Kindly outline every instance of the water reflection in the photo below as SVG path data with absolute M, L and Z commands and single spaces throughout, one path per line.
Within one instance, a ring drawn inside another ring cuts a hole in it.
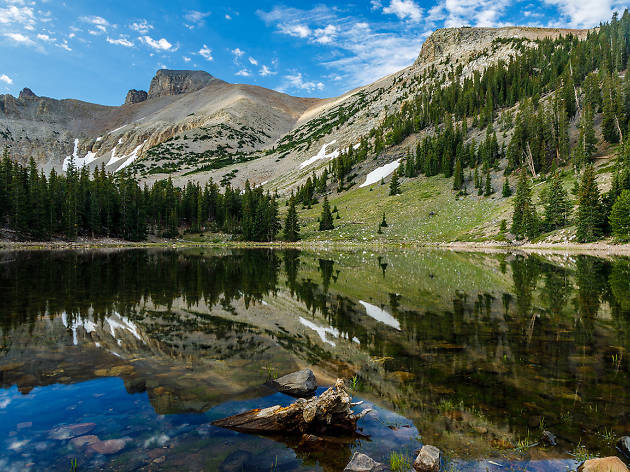
M 611 453 L 613 436 L 630 431 L 627 348 L 630 344 L 630 260 L 575 256 L 499 255 L 393 251 L 380 254 L 254 250 L 128 250 L 0 253 L 0 431 L 7 439 L 1 468 L 62 467 L 73 456 L 85 465 L 124 471 L 146 466 L 172 471 L 191 461 L 208 470 L 268 470 L 275 459 L 277 470 L 339 470 L 355 448 L 386 462 L 390 450 L 411 452 L 423 441 L 440 446 L 461 470 L 484 468 L 488 460 L 538 471 L 574 463 L 570 454 L 578 444 L 598 453 Z M 321 438 L 257 438 L 211 428 L 208 421 L 244 409 L 291 401 L 265 388 L 264 379 L 309 366 L 323 383 L 340 376 L 358 381 L 357 395 L 376 406 L 377 414 L 362 421 L 371 440 L 337 443 Z M 526 448 L 536 442 L 542 429 L 550 429 L 561 439 L 558 449 Z M 62 439 L 56 439 L 51 430 L 78 427 Z

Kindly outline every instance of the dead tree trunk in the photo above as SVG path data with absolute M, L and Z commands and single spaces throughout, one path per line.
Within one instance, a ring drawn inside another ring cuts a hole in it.
M 335 385 L 327 390 L 318 397 L 313 397 L 309 399 L 299 399 L 291 405 L 284 407 L 278 405 L 263 409 L 256 409 L 215 421 L 211 424 L 245 433 L 266 434 L 297 434 L 352 434 L 356 432 L 356 422 L 371 410 L 367 409 L 358 414 L 354 414 L 352 407 L 358 405 L 353 403 L 342 379 L 337 379 Z

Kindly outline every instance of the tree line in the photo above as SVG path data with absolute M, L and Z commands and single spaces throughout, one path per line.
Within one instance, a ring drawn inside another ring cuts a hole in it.
M 150 234 L 163 237 L 177 237 L 181 229 L 197 232 L 206 231 L 221 231 L 249 241 L 273 241 L 281 230 L 278 214 L 277 196 L 246 184 L 243 192 L 228 185 L 222 193 L 217 185 L 211 180 L 204 185 L 189 182 L 182 188 L 176 187 L 171 179 L 157 181 L 152 186 L 142 185 L 126 170 L 115 174 L 106 172 L 103 167 L 94 169 L 92 175 L 87 168 L 77 169 L 72 160 L 65 175 L 57 174 L 53 169 L 48 176 L 38 169 L 32 158 L 27 166 L 12 162 L 6 149 L 0 164 L 0 226 L 14 231 L 21 237 L 44 241 L 57 236 L 72 240 L 80 236 L 121 238 L 134 241 L 144 240 Z

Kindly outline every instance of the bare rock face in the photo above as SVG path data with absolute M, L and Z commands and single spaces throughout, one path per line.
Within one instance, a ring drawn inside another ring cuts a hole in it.
M 617 456 L 612 456 L 610 457 L 591 459 L 586 461 L 578 467 L 578 472 L 628 472 L 628 469 L 622 461 Z
M 628 458 L 630 458 L 630 437 L 628 436 L 624 436 L 619 439 L 616 445 L 618 449 L 622 454 Z
M 19 95 L 19 99 L 31 99 L 38 98 L 38 96 L 29 88 L 23 88 Z
M 439 472 L 441 465 L 441 452 L 437 447 L 429 445 L 425 445 L 421 448 L 420 452 L 414 462 L 413 466 L 415 471 L 420 472 Z
M 172 70 L 161 69 L 157 71 L 151 82 L 148 94 L 148 98 L 177 95 L 197 91 L 207 86 L 213 81 L 218 80 L 206 72 L 202 71 Z
M 143 90 L 138 90 L 132 89 L 128 91 L 125 101 L 125 104 L 133 104 L 142 102 L 147 100 L 148 96 L 147 92 Z
M 376 472 L 385 471 L 386 469 L 384 465 L 375 461 L 367 455 L 357 452 L 356 451 L 351 460 L 344 469 L 344 472 Z
M 294 372 L 281 377 L 270 382 L 273 388 L 283 393 L 295 396 L 307 396 L 313 394 L 318 386 L 313 372 L 309 369 L 305 369 L 300 371 Z

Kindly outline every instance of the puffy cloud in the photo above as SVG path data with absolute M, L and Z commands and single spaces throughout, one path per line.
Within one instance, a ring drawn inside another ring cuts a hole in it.
M 248 60 L 250 64 L 256 66 L 258 65 L 258 61 L 254 58 L 250 56 Z
M 132 23 L 129 27 L 132 30 L 144 35 L 148 33 L 153 27 L 146 19 L 142 19 Z
M 307 26 L 303 24 L 279 24 L 279 30 L 283 33 L 294 37 L 303 38 L 308 38 L 312 33 L 311 29 Z
M 602 21 L 608 21 L 612 16 L 614 10 L 621 10 L 628 5 L 622 1 L 616 0 L 544 0 L 546 4 L 555 6 L 567 22 L 567 25 L 578 28 L 588 28 L 597 26 Z
M 264 65 L 263 64 L 259 72 L 260 76 L 265 77 L 270 75 L 274 75 L 275 73 L 270 70 L 268 66 Z
M 97 35 L 102 33 L 106 33 L 108 29 L 111 25 L 105 18 L 98 16 L 84 16 L 79 18 L 82 22 L 90 24 L 95 28 L 90 31 L 89 30 L 90 34 Z
M 5 74 L 1 74 L 0 77 L 0 81 L 5 83 L 9 85 L 13 84 L 13 80 L 7 75 Z
M 297 73 L 284 76 L 284 81 L 282 85 L 277 89 L 283 92 L 287 90 L 294 90 L 305 91 L 311 93 L 316 91 L 320 91 L 324 89 L 325 85 L 321 82 L 310 81 L 304 80 L 302 73 L 299 72 Z
M 37 39 L 38 39 L 45 42 L 54 42 L 55 40 L 56 39 L 47 34 L 46 34 L 41 33 L 36 35 Z
M 422 17 L 422 9 L 412 0 L 391 0 L 390 5 L 382 9 L 384 14 L 395 14 L 400 20 L 409 20 L 415 22 L 419 22 Z
M 25 45 L 35 45 L 35 42 L 29 37 L 21 33 L 17 33 L 11 32 L 9 33 L 4 33 L 4 36 L 17 43 L 19 43 Z
M 189 63 L 191 60 L 191 58 L 186 56 L 183 56 L 183 60 L 185 63 Z
M 251 74 L 249 70 L 245 69 L 242 69 L 235 73 L 235 75 L 240 76 L 249 77 Z
M 122 46 L 127 47 L 133 47 L 134 43 L 123 36 L 122 36 L 117 39 L 113 39 L 108 36 L 106 40 L 110 44 Z
M 235 58 L 239 58 L 243 56 L 246 53 L 238 47 L 230 51 L 235 56 Z
M 137 38 L 148 46 L 156 50 L 161 51 L 174 51 L 178 48 L 172 44 L 164 38 L 158 40 L 154 39 L 147 35 Z
M 209 61 L 213 61 L 212 51 L 205 43 L 202 48 L 198 51 L 198 54 L 202 56 L 204 58 Z
M 427 19 L 430 23 L 443 22 L 445 27 L 476 26 L 487 26 L 494 27 L 503 25 L 501 18 L 506 9 L 510 4 L 509 0 L 443 0 L 428 11 Z
M 9 5 L 5 8 L 0 8 L 0 24 L 9 25 L 21 25 L 28 29 L 32 29 L 32 28 L 36 22 L 36 20 L 33 8 L 26 6 Z
M 330 24 L 323 28 L 319 28 L 314 30 L 314 37 L 313 41 L 317 43 L 324 44 L 331 44 L 335 40 L 337 33 L 337 26 Z

